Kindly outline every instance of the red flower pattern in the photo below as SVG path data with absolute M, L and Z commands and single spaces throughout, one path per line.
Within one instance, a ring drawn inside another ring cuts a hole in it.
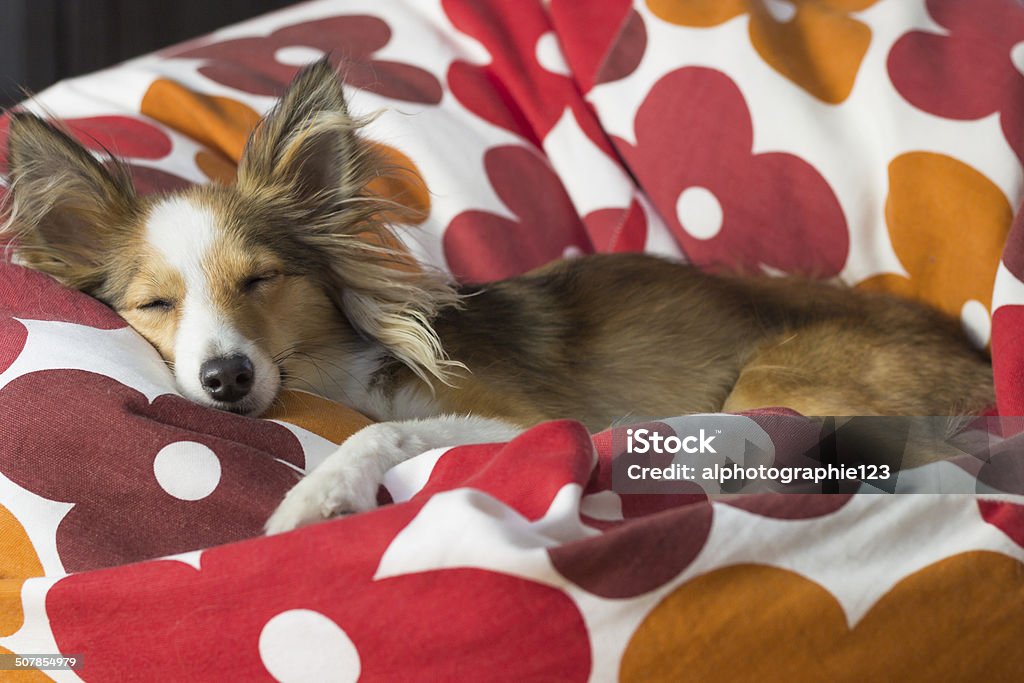
M 967 4 L 956 0 L 927 0 L 929 15 L 943 28 L 942 32 L 911 31 L 898 40 L 890 51 L 888 62 L 889 75 L 896 89 L 913 105 L 935 115 L 958 120 L 977 120 L 997 112 L 1006 140 L 1024 163 L 1024 58 L 1020 45 L 1024 40 L 1024 8 L 1018 3 L 1007 0 L 976 0 Z
M 270 680 L 257 646 L 266 623 L 282 613 L 312 607 L 340 627 L 353 643 L 361 664 L 360 680 L 400 680 L 428 670 L 432 679 L 453 680 L 467 675 L 460 653 L 487 664 L 486 670 L 473 670 L 472 680 L 587 680 L 592 658 L 587 631 L 576 605 L 561 590 L 520 578 L 472 568 L 439 570 L 375 578 L 382 556 L 400 532 L 416 517 L 431 494 L 453 485 L 470 486 L 499 499 L 532 521 L 542 515 L 566 481 L 586 481 L 591 464 L 589 437 L 580 426 L 554 422 L 531 431 L 508 446 L 467 447 L 450 452 L 425 489 L 410 501 L 280 536 L 204 551 L 199 570 L 176 561 L 160 561 L 102 572 L 91 572 L 62 579 L 48 592 L 47 609 L 60 651 L 88 652 L 83 678 L 116 681 L 143 670 L 159 670 L 168 680 L 221 680 L 207 658 L 231 650 L 233 675 L 245 680 Z M 541 461 L 530 464 L 546 474 L 536 488 L 523 475 L 524 453 L 539 455 Z M 508 624 L 528 624 L 530 629 L 509 629 Z M 104 628 L 103 624 L 119 623 L 117 631 Z M 387 628 L 380 621 L 386 612 Z
M 484 211 L 470 210 L 457 215 L 450 223 L 444 234 L 444 245 L 447 261 L 454 275 L 461 280 L 481 282 L 500 279 L 519 274 L 561 257 L 573 249 L 583 252 L 593 251 L 588 235 L 558 177 L 539 155 L 526 148 L 514 146 L 493 147 L 485 154 L 484 163 L 489 178 L 498 196 L 518 220 L 512 220 Z
M 251 419 L 209 409 L 173 395 L 158 396 L 151 404 L 142 394 L 106 376 L 77 370 L 44 370 L 21 376 L 0 389 L 0 411 L 15 428 L 0 441 L 0 472 L 20 486 L 48 499 L 75 504 L 57 528 L 57 550 L 67 571 L 83 571 L 208 547 L 261 534 L 263 523 L 296 480 L 293 470 L 276 459 L 280 457 L 299 467 L 305 463 L 300 445 L 288 430 L 272 422 Z M 154 475 L 156 458 L 166 447 L 183 442 L 206 446 L 219 462 L 219 477 L 212 492 L 198 500 L 180 499 L 164 489 Z M 31 456 L 46 452 L 45 459 Z
M 740 90 L 727 76 L 716 70 L 692 67 L 676 70 L 661 78 L 652 88 L 637 112 L 634 124 L 637 144 L 616 138 L 615 145 L 692 261 L 699 266 L 739 266 L 754 270 L 763 265 L 790 273 L 804 273 L 824 277 L 835 276 L 842 268 L 848 255 L 849 237 L 844 215 L 829 185 L 809 163 L 787 153 L 752 153 L 753 132 L 750 116 Z M 692 207 L 685 207 L 684 192 L 697 199 L 698 214 L 693 226 L 680 220 Z
M 1004 501 L 988 500 L 978 500 L 979 513 L 985 521 L 997 527 L 1018 545 L 1024 548 L 1024 506 Z
M 575 79 L 585 93 L 598 84 L 620 80 L 635 71 L 647 47 L 647 34 L 642 18 L 632 7 L 630 0 L 610 0 L 606 2 L 578 2 L 574 0 L 551 0 L 549 7 L 551 19 Z
M 280 61 L 280 50 L 295 47 L 309 48 L 329 55 L 333 63 L 341 67 L 342 76 L 349 85 L 395 99 L 426 104 L 437 104 L 442 98 L 442 86 L 432 74 L 414 65 L 378 59 L 372 56 L 390 42 L 393 33 L 386 22 L 374 16 L 344 15 L 300 23 L 281 28 L 266 36 L 240 38 L 194 47 L 190 44 L 164 53 L 167 57 L 209 60 L 199 71 L 204 76 L 229 87 L 256 95 L 278 96 L 302 66 Z
M 27 337 L 27 329 L 16 318 L 45 320 L 69 322 L 107 330 L 125 327 L 126 323 L 110 309 L 87 297 L 71 295 L 53 279 L 41 273 L 0 261 L 0 343 L 0 373 L 4 372 L 20 355 Z M 34 296 L 25 296 L 25 292 L 35 292 Z
M 491 63 L 481 66 L 461 61 L 454 62 L 449 69 L 447 80 L 452 93 L 466 108 L 493 124 L 520 135 L 539 146 L 567 109 L 571 110 L 584 133 L 604 152 L 614 158 L 614 152 L 593 113 L 583 100 L 577 85 L 571 76 L 545 68 L 538 59 L 538 42 L 545 36 L 555 37 L 550 20 L 540 3 L 524 3 L 518 0 L 500 0 L 484 3 L 473 0 L 443 0 L 443 8 L 456 28 L 480 41 L 491 54 Z

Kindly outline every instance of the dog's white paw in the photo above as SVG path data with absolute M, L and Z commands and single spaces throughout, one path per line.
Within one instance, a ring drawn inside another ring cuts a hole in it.
M 341 447 L 293 488 L 264 526 L 268 534 L 276 534 L 341 514 L 369 510 L 377 507 L 377 493 L 387 471 L 402 462 L 433 448 L 476 443 L 502 442 L 513 438 L 521 431 L 518 427 L 499 420 L 470 416 L 445 415 L 427 419 L 373 424 L 359 431 L 343 443 Z
M 266 523 L 265 528 L 268 534 L 282 533 L 312 523 L 342 514 L 365 511 L 377 507 L 377 493 L 392 459 L 400 450 L 399 435 L 383 423 L 365 428 L 351 437 L 336 451 L 292 489 Z
M 365 472 L 352 471 L 349 475 L 344 469 L 330 476 L 318 475 L 317 470 L 299 482 L 288 494 L 266 523 L 265 528 L 268 534 L 281 533 L 341 514 L 368 510 L 376 507 L 376 494 L 380 483 L 378 479 L 365 476 Z

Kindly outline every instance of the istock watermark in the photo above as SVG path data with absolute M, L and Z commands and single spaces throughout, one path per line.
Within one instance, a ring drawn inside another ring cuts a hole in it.
M 664 467 L 649 467 L 633 463 L 626 466 L 626 476 L 631 480 L 655 480 L 701 482 L 711 482 L 721 486 L 734 481 L 754 481 L 777 482 L 787 485 L 804 482 L 816 484 L 832 481 L 853 481 L 857 482 L 888 481 L 893 473 L 889 465 L 876 465 L 838 466 L 833 464 L 813 467 L 774 467 L 763 465 L 744 467 L 737 463 L 725 465 L 714 464 L 701 467 L 677 463 Z
M 928 416 L 806 417 L 789 414 L 764 413 L 747 415 L 690 415 L 619 428 L 612 432 L 612 487 L 617 493 L 636 494 L 836 493 L 1024 493 L 1024 417 L 934 417 Z
M 698 434 L 680 437 L 676 435 L 664 436 L 658 432 L 643 428 L 633 429 L 626 429 L 627 437 L 627 449 L 629 453 L 643 454 L 647 453 L 666 454 L 675 454 L 681 452 L 689 454 L 706 453 L 716 454 L 716 449 L 711 445 L 717 434 L 708 436 L 705 429 L 700 429 Z

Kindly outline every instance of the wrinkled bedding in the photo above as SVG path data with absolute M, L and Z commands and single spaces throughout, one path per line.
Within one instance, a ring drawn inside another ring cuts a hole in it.
M 591 437 L 575 422 L 544 423 L 509 443 L 433 450 L 393 469 L 384 482 L 390 506 L 273 537 L 261 537 L 261 525 L 302 471 L 313 468 L 368 419 L 343 406 L 293 390 L 262 420 L 207 410 L 182 399 L 158 354 L 107 307 L 38 274 L 6 262 L 0 265 L 0 653 L 81 654 L 78 671 L 18 672 L 13 680 L 722 680 L 1024 680 L 1024 491 L 1014 447 L 926 467 L 914 476 L 954 493 L 886 495 L 856 485 L 825 495 L 742 494 L 711 500 L 699 489 L 656 495 L 616 492 L 611 477 L 625 426 Z M 366 130 L 384 155 L 409 172 L 376 188 L 419 212 L 400 232 L 411 254 L 466 281 L 508 277 L 565 255 L 642 250 L 713 267 L 805 274 L 922 299 L 958 317 L 975 342 L 992 353 L 997 393 L 985 437 L 1020 449 L 1018 415 L 1024 413 L 1024 229 L 1018 222 L 1024 152 L 1024 8 L 1010 0 L 899 2 L 597 0 L 319 0 L 289 8 L 46 90 L 25 107 L 62 119 L 87 146 L 125 158 L 141 193 L 161 192 L 194 183 L 230 182 L 249 131 L 301 66 L 326 53 L 342 68 L 355 113 L 383 112 Z M 784 410 L 739 417 L 766 456 L 780 463 L 819 433 Z M 671 418 L 653 427 L 674 434 Z

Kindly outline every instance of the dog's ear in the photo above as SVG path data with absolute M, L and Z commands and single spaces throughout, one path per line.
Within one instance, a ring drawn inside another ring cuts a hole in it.
M 126 168 L 115 160 L 109 169 L 66 132 L 30 113 L 11 113 L 8 138 L 8 160 L 11 185 L 3 232 L 14 238 L 14 251 L 24 264 L 52 275 L 69 286 L 89 291 L 101 284 L 106 259 L 137 203 L 130 175 Z
M 397 171 L 378 160 L 371 146 L 356 133 L 363 123 L 350 116 L 339 77 L 326 58 L 302 69 L 275 108 L 261 121 L 247 143 L 239 167 L 237 184 L 240 193 L 286 205 L 291 234 L 312 258 L 320 257 L 328 291 L 338 308 L 361 334 L 377 342 L 428 383 L 431 376 L 447 383 L 449 373 L 457 364 L 447 359 L 431 323 L 441 309 L 458 304 L 458 296 L 444 275 L 415 266 L 388 224 L 385 214 L 400 207 L 395 201 L 375 195 L 366 185 L 376 177 Z
M 262 119 L 248 141 L 239 165 L 238 186 L 240 190 L 260 192 L 268 187 L 284 189 L 297 199 L 332 202 L 356 195 L 367 181 L 363 162 L 366 151 L 355 133 L 360 124 L 350 116 L 339 77 L 328 60 L 325 58 L 304 68 L 296 77 L 276 106 Z

